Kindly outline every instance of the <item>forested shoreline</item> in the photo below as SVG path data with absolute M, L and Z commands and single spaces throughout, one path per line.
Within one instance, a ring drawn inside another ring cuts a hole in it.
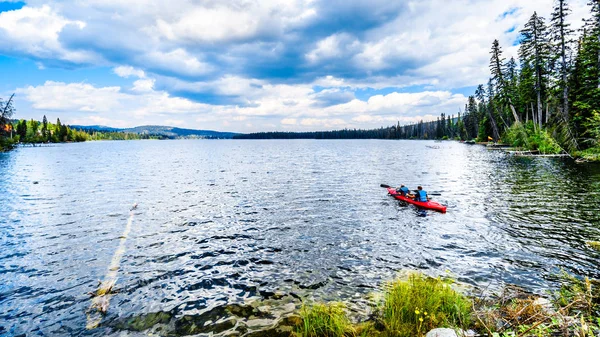
M 344 130 L 317 132 L 268 132 L 240 135 L 234 138 L 247 139 L 283 139 L 302 138 L 325 139 L 452 139 L 502 142 L 523 150 L 536 150 L 542 153 L 558 153 L 565 152 L 591 160 L 600 160 L 600 1 L 589 2 L 590 16 L 585 22 L 582 29 L 577 32 L 572 29 L 569 20 L 570 10 L 566 0 L 557 0 L 549 21 L 534 12 L 520 33 L 518 60 L 505 58 L 498 40 L 493 40 L 489 67 L 491 75 L 486 85 L 480 84 L 474 94 L 469 97 L 462 116 L 458 112 L 457 117 L 441 114 L 437 121 L 422 122 L 406 125 L 397 125 L 371 130 Z
M 569 7 L 566 0 L 556 0 L 551 17 L 548 21 L 534 12 L 520 31 L 518 59 L 504 57 L 502 47 L 497 39 L 493 41 L 490 53 L 490 77 L 486 84 L 479 84 L 473 95 L 469 96 L 463 112 L 453 116 L 441 114 L 437 120 L 404 125 L 399 124 L 370 130 L 356 129 L 310 132 L 264 132 L 238 135 L 233 138 L 243 139 L 451 139 L 501 142 L 522 150 L 533 150 L 548 154 L 567 153 L 591 160 L 600 160 L 600 1 L 589 2 L 590 14 L 578 32 L 571 28 Z M 103 139 L 139 139 L 146 136 L 119 132 L 102 132 L 95 130 L 75 130 L 61 124 L 59 120 L 54 124 L 43 121 L 40 125 L 34 121 L 21 121 L 14 125 L 9 121 L 13 111 L 12 95 L 6 104 L 0 101 L 0 131 L 0 145 L 6 147 L 15 142 L 28 143 L 76 141 Z M 18 138 L 11 137 L 9 141 L 7 135 L 14 131 Z
M 95 140 L 128 140 L 153 138 L 154 136 L 131 133 L 72 128 L 69 126 L 61 123 L 60 118 L 54 123 L 48 122 L 46 116 L 44 115 L 41 122 L 33 119 L 29 120 L 20 120 L 5 122 L 0 125 L 2 132 L 0 136 L 0 149 L 7 150 L 19 144 L 33 144 L 52 143 L 75 142 L 81 142 Z

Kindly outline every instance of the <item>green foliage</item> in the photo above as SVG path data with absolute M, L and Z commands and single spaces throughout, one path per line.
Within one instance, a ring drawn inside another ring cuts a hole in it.
M 582 158 L 589 161 L 600 161 L 600 145 L 595 147 L 590 148 L 580 151 L 575 152 L 574 155 L 577 157 Z
M 562 152 L 562 150 L 558 143 L 554 140 L 547 130 L 543 129 L 534 131 L 529 138 L 529 145 L 530 149 L 534 150 L 538 150 L 541 154 L 558 154 Z
M 345 307 L 342 303 L 332 303 L 330 304 L 315 304 L 311 306 L 304 306 L 301 310 L 301 315 L 303 322 L 298 331 L 303 337 L 317 337 L 321 336 L 326 337 L 332 337 L 355 336 L 354 329 L 351 324 L 344 311 Z
M 554 295 L 555 304 L 559 307 L 564 308 L 564 313 L 569 315 L 578 314 L 582 314 L 589 317 L 600 317 L 600 289 L 598 283 L 594 286 L 588 278 L 581 280 L 564 272 L 561 276 L 561 287 Z
M 41 123 L 32 119 L 31 121 L 21 120 L 12 126 L 19 138 L 12 138 L 22 143 L 44 143 L 49 142 L 53 143 L 66 142 L 81 142 L 93 140 L 127 140 L 157 138 L 152 136 L 121 132 L 109 132 L 93 130 L 82 130 L 72 129 L 68 126 L 60 122 L 58 118 L 56 124 L 51 123 L 46 120 L 45 128 L 43 122 Z
M 359 324 L 352 324 L 345 313 L 345 307 L 342 303 L 318 304 L 303 307 L 300 314 L 304 323 L 296 328 L 299 335 L 305 337 L 315 337 L 320 336 L 331 337 L 354 336 L 393 336 L 402 337 L 423 336 L 431 329 L 439 327 L 453 327 L 468 328 L 471 322 L 472 302 L 466 297 L 460 294 L 451 288 L 451 282 L 425 276 L 419 273 L 412 273 L 405 279 L 399 279 L 390 283 L 386 286 L 383 302 L 379 304 L 375 319 L 376 323 L 370 322 Z
M 546 129 L 542 129 L 536 128 L 534 122 L 530 121 L 525 124 L 515 123 L 508 129 L 503 138 L 504 141 L 512 146 L 526 150 L 537 150 L 543 154 L 557 154 L 562 152 L 561 147 Z
M 596 146 L 600 144 L 600 113 L 596 110 L 591 111 L 591 115 L 583 124 L 586 128 L 585 134 L 593 138 L 590 139 L 592 146 Z
M 415 273 L 409 275 L 408 279 L 394 281 L 388 285 L 382 310 L 382 320 L 388 336 L 421 336 L 431 329 L 439 327 L 458 327 L 465 328 L 469 327 L 472 304 L 468 298 L 452 289 L 449 282 L 436 278 L 432 278 Z
M 528 140 L 529 136 L 523 124 L 519 123 L 514 123 L 507 131 L 503 137 L 503 142 L 517 148 L 528 148 Z
M 477 137 L 477 141 L 480 142 L 484 142 L 489 140 L 487 138 L 489 134 L 487 126 L 488 126 L 488 119 L 486 118 L 484 118 L 480 123 L 479 125 Z
M 16 142 L 14 138 L 13 139 L 6 137 L 1 137 L 0 135 L 0 152 L 7 151 L 13 148 Z

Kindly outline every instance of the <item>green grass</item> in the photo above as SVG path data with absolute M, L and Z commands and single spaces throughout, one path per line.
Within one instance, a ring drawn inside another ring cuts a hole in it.
M 382 302 L 378 306 L 378 310 L 374 321 L 353 325 L 347 317 L 345 313 L 343 304 L 338 303 L 326 304 L 317 304 L 302 307 L 301 314 L 303 324 L 297 328 L 297 335 L 307 337 L 314 337 L 321 336 L 330 337 L 353 336 L 391 336 L 404 337 L 423 336 L 431 329 L 441 327 L 456 327 L 467 328 L 470 322 L 472 303 L 468 298 L 452 289 L 449 282 L 436 278 L 432 278 L 418 273 L 414 273 L 405 278 L 389 283 L 386 287 Z
M 452 289 L 450 283 L 437 278 L 432 278 L 419 274 L 414 273 L 409 275 L 407 280 L 397 280 L 389 284 L 386 290 L 382 311 L 382 319 L 387 335 L 392 336 L 421 336 L 433 328 L 446 327 L 459 327 L 464 328 L 469 327 L 472 304 L 468 298 Z
M 331 337 L 355 336 L 354 328 L 344 312 L 345 306 L 340 303 L 332 303 L 328 304 L 316 304 L 309 306 L 304 306 L 300 312 L 303 322 L 298 331 L 301 336 L 308 337 L 318 337 L 316 336 Z

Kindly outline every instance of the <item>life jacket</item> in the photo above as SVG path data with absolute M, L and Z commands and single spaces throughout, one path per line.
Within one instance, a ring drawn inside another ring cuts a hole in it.
M 417 190 L 416 192 L 416 196 L 415 201 L 423 202 L 427 202 L 427 192 L 423 190 Z
M 408 194 L 409 193 L 409 189 L 405 186 L 400 188 L 397 191 L 401 193 L 404 196 Z

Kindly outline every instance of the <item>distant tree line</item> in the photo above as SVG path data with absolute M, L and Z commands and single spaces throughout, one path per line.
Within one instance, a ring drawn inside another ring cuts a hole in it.
M 469 96 L 462 116 L 454 117 L 441 114 L 437 121 L 394 126 L 370 130 L 343 130 L 324 132 L 273 132 L 242 135 L 234 137 L 249 139 L 296 138 L 335 139 L 348 138 L 411 139 L 453 139 L 486 141 L 490 140 L 504 142 L 516 147 L 548 153 L 570 152 L 589 159 L 600 160 L 600 1 L 589 1 L 590 16 L 577 36 L 568 21 L 570 10 L 566 0 L 555 0 L 552 15 L 549 22 L 534 12 L 520 32 L 518 60 L 505 58 L 498 40 L 493 41 L 490 53 L 490 77 L 486 85 L 480 83 L 473 95 Z
M 13 141 L 20 143 L 49 143 L 72 142 L 80 142 L 92 140 L 118 140 L 141 139 L 145 136 L 131 133 L 104 131 L 71 128 L 70 126 L 61 123 L 60 118 L 54 123 L 48 122 L 46 116 L 44 115 L 41 122 L 32 119 L 28 121 L 26 120 L 14 121 L 12 125 L 14 130 Z
M 41 122 L 33 119 L 29 120 L 15 120 L 11 119 L 15 112 L 12 95 L 5 103 L 0 97 L 0 150 L 6 150 L 11 148 L 16 144 L 58 143 L 65 142 L 81 142 L 91 140 L 123 140 L 161 138 L 161 136 L 113 131 L 108 131 L 91 129 L 73 128 L 62 123 L 59 118 L 53 123 L 49 122 L 44 114 Z
M 263 132 L 237 135 L 232 138 L 237 139 L 462 139 L 466 134 L 459 112 L 458 117 L 446 116 L 443 112 L 436 121 L 421 122 L 402 126 L 398 123 L 397 125 L 372 129 L 346 129 L 330 131 L 298 132 Z

